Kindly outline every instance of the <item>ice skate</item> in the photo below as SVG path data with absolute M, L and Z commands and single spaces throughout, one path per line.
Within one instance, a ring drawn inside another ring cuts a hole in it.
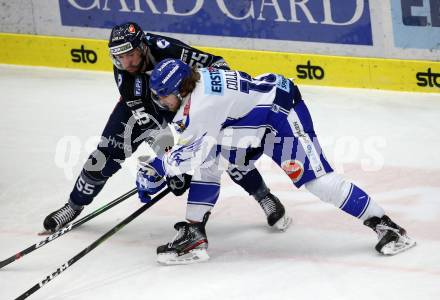
M 382 218 L 376 217 L 372 217 L 364 221 L 364 225 L 365 225 L 373 229 L 378 235 L 378 239 L 379 241 L 375 247 L 378 252 L 384 255 L 394 255 L 404 251 L 416 245 L 416 241 L 407 236 L 405 229 L 402 228 L 393 222 L 388 216 L 384 215 Z
M 286 215 L 284 206 L 282 204 L 276 196 L 270 193 L 268 193 L 265 197 L 258 201 L 265 213 L 267 218 L 267 222 L 269 226 L 280 231 L 284 231 L 288 228 L 292 221 L 290 217 Z
M 168 244 L 162 245 L 157 248 L 157 262 L 164 265 L 169 265 L 188 264 L 205 261 L 209 259 L 209 256 L 207 252 L 208 244 L 205 228 L 206 223 L 209 213 L 207 213 L 204 218 L 203 222 L 197 223 L 177 222 L 174 227 L 178 232 L 172 241 Z
M 59 209 L 49 214 L 45 219 L 43 225 L 47 232 L 52 233 L 58 230 L 66 225 L 75 219 L 80 214 L 83 209 L 83 206 L 78 206 L 74 208 L 75 205 L 69 202 Z M 43 231 L 40 235 L 44 234 Z

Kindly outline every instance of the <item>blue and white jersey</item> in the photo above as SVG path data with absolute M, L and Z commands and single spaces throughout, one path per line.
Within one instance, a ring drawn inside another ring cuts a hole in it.
M 283 108 L 283 101 L 293 103 L 292 89 L 293 83 L 282 76 L 274 74 L 266 74 L 253 78 L 246 73 L 230 70 L 222 70 L 211 68 L 199 69 L 201 78 L 193 92 L 185 98 L 173 121 L 174 127 L 180 134 L 177 144 L 165 155 L 163 161 L 166 172 L 171 175 L 176 175 L 188 172 L 208 163 L 214 159 L 217 146 L 233 149 L 240 148 L 258 147 L 267 129 L 272 129 L 268 118 L 271 112 L 283 110 L 287 113 L 290 108 Z M 279 104 L 276 99 L 282 99 Z

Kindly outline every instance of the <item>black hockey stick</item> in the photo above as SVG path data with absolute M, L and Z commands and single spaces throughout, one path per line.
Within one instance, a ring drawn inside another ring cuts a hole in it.
M 83 257 L 125 226 L 132 221 L 149 208 L 170 192 L 170 189 L 167 187 L 161 192 L 157 195 L 149 202 L 141 207 L 106 233 L 102 236 L 62 265 L 40 282 L 34 285 L 34 286 L 15 299 L 18 300 L 26 299 L 26 298 L 34 293 L 45 285 L 72 265 Z
M 60 229 L 43 240 L 27 248 L 4 260 L 0 262 L 0 269 L 9 264 L 19 259 L 25 255 L 30 253 L 39 248 L 81 225 L 120 203 L 135 194 L 138 189 L 135 188 L 124 194 L 112 201 L 91 213 L 87 215 L 73 223 L 71 223 Z

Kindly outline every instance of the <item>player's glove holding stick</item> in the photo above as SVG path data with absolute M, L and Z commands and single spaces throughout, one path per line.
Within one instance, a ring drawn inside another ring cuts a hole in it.
M 158 173 L 156 169 L 149 164 L 151 159 L 147 156 L 140 156 L 138 159 L 138 168 L 139 168 L 137 173 L 136 184 L 140 201 L 144 203 L 148 203 L 151 199 L 151 195 L 155 194 L 162 190 L 165 186 L 166 182 L 165 178 Z
M 141 202 L 147 203 L 151 200 L 151 196 L 162 190 L 165 185 L 168 185 L 172 193 L 177 196 L 182 196 L 189 187 L 191 182 L 192 176 L 187 174 L 183 174 L 176 176 L 172 176 L 164 178 L 161 174 L 163 171 L 160 160 L 158 159 L 151 160 L 151 158 L 147 156 L 140 156 L 138 159 L 138 163 L 139 169 L 137 175 L 136 184 Z

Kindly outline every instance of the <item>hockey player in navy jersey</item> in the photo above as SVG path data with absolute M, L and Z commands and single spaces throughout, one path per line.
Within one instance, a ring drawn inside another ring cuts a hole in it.
M 121 96 L 106 124 L 103 131 L 101 141 L 84 166 L 65 205 L 47 216 L 44 221 L 45 229 L 52 232 L 57 230 L 73 220 L 80 214 L 84 206 L 90 204 L 102 189 L 110 177 L 120 169 L 122 162 L 134 152 L 142 142 L 149 141 L 158 146 L 163 146 L 160 141 L 155 140 L 160 129 L 164 128 L 168 121 L 173 119 L 174 113 L 161 108 L 151 100 L 149 85 L 150 72 L 157 63 L 166 58 L 177 58 L 181 59 L 190 66 L 201 67 L 210 66 L 223 69 L 229 69 L 227 64 L 222 57 L 210 54 L 191 47 L 175 39 L 149 33 L 145 34 L 136 23 L 126 23 L 114 27 L 111 32 L 108 47 L 114 66 L 114 77 Z M 241 186 L 258 201 L 265 213 L 269 225 L 281 230 L 286 229 L 290 221 L 281 202 L 269 191 L 257 169 L 239 170 L 231 167 L 228 171 L 232 179 Z M 174 176 L 167 177 L 174 194 L 182 195 L 189 186 L 190 176 L 186 174 L 178 177 Z
M 150 79 L 150 87 L 159 100 L 159 104 L 176 113 L 173 121 L 176 131 L 180 132 L 178 142 L 165 154 L 151 159 L 144 166 L 150 172 L 137 180 L 148 190 L 149 183 L 153 184 L 159 178 L 165 176 L 174 176 L 194 170 L 193 180 L 203 178 L 203 183 L 191 184 L 187 203 L 197 203 L 199 198 L 208 199 L 210 203 L 201 203 L 187 207 L 193 212 L 187 212 L 192 218 L 186 222 L 179 222 L 174 226 L 178 232 L 174 240 L 157 248 L 159 262 L 165 264 L 175 264 L 206 260 L 208 243 L 205 227 L 210 210 L 217 200 L 220 184 L 220 175 L 219 161 L 223 158 L 242 167 L 248 164 L 247 160 L 237 159 L 236 152 L 263 146 L 265 154 L 271 157 L 286 173 L 297 188 L 303 186 L 323 201 L 330 203 L 361 221 L 377 233 L 379 241 L 375 247 L 378 252 L 389 256 L 405 250 L 415 245 L 415 241 L 408 237 L 405 230 L 392 221 L 378 204 L 371 199 L 369 195 L 356 185 L 335 173 L 323 154 L 314 129 L 312 119 L 297 87 L 292 81 L 276 74 L 266 74 L 253 78 L 244 72 L 206 68 L 198 70 L 192 69 L 180 60 L 168 59 L 156 64 Z

